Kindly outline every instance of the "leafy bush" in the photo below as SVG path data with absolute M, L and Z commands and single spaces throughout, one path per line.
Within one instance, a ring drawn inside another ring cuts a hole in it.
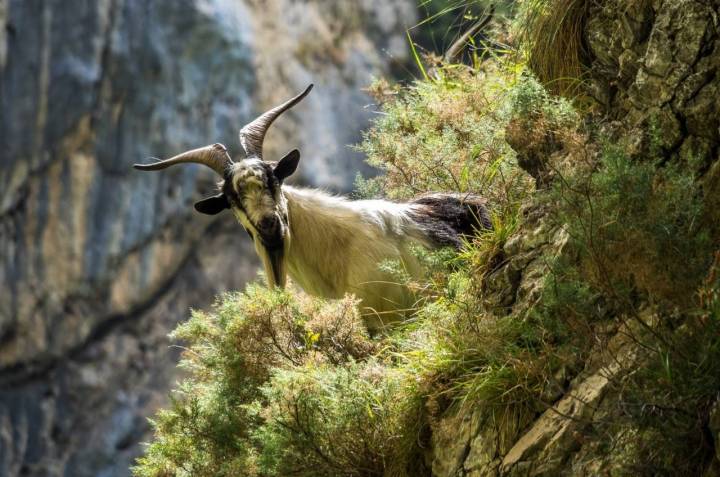
M 135 475 L 146 476 L 181 475 L 204 476 L 237 476 L 257 474 L 256 459 L 259 451 L 251 437 L 261 422 L 252 409 L 263 400 L 262 388 L 276 370 L 316 363 L 338 364 L 367 357 L 376 348 L 368 337 L 352 297 L 328 303 L 302 295 L 297 297 L 289 291 L 270 291 L 258 285 L 250 285 L 244 293 L 227 294 L 218 301 L 212 312 L 193 312 L 191 319 L 177 328 L 172 337 L 187 343 L 181 365 L 188 375 L 173 393 L 170 409 L 162 411 L 155 418 L 156 437 L 134 469 Z
M 451 191 L 481 194 L 494 208 L 503 209 L 516 203 L 526 194 L 530 183 L 526 175 L 515 167 L 513 152 L 504 140 L 504 127 L 508 119 L 510 106 L 507 96 L 513 89 L 518 73 L 510 68 L 490 64 L 487 71 L 474 73 L 454 69 L 444 70 L 441 80 L 416 83 L 412 86 L 399 91 L 386 89 L 381 81 L 371 89 L 385 110 L 366 134 L 360 150 L 367 154 L 369 164 L 381 170 L 383 174 L 367 181 L 358 181 L 362 189 L 382 193 L 390 199 L 402 199 L 433 191 Z
M 555 179 L 551 190 L 542 195 L 552 211 L 549 218 L 568 235 L 565 252 L 554 260 L 540 302 L 531 311 L 531 316 L 544 323 L 555 317 L 553 356 L 576 356 L 577 363 L 584 363 L 590 352 L 582 343 L 598 343 L 596 352 L 613 352 L 602 346 L 618 330 L 639 349 L 638 364 L 610 380 L 615 396 L 607 412 L 613 418 L 593 423 L 596 439 L 607 443 L 613 467 L 624 472 L 631 471 L 644 475 L 699 475 L 713 459 L 713 443 L 707 432 L 709 413 L 720 391 L 717 369 L 720 364 L 715 268 L 710 268 L 717 243 L 707 222 L 708 208 L 694 169 L 667 159 L 657 145 L 652 128 L 647 131 L 647 148 L 631 157 L 623 143 L 594 138 L 596 146 L 574 163 L 554 164 Z
M 297 369 L 277 373 L 264 391 L 269 406 L 259 412 L 265 417 L 265 424 L 255 433 L 264 450 L 260 463 L 263 470 L 269 475 L 332 476 L 372 476 L 395 475 L 417 476 L 427 474 L 417 443 L 422 425 L 421 413 L 422 409 L 411 378 L 398 370 L 375 361 L 333 367 L 329 366 Z
M 713 266 L 700 289 L 698 307 L 687 316 L 680 327 L 661 327 L 655 331 L 660 334 L 660 340 L 646 339 L 643 343 L 649 350 L 643 366 L 617 380 L 614 384 L 622 405 L 617 407 L 615 421 L 599 424 L 598 432 L 611 436 L 626 448 L 625 467 L 640 475 L 712 475 L 706 471 L 715 456 L 715 439 L 709 430 L 711 414 L 720 394 L 720 283 L 717 276 L 720 269 L 720 253 L 717 253 Z M 634 433 L 628 435 L 630 428 Z
M 572 174 L 556 182 L 554 205 L 557 211 L 557 219 L 569 233 L 580 255 L 581 265 L 586 280 L 619 306 L 626 306 L 633 302 L 633 293 L 641 293 L 653 302 L 685 308 L 693 305 L 693 297 L 710 265 L 713 244 L 706 229 L 702 227 L 704 209 L 701 195 L 692 172 L 681 166 L 670 164 L 660 167 L 655 160 L 642 161 L 630 158 L 619 144 L 606 144 L 602 149 L 599 164 L 591 172 L 577 167 Z

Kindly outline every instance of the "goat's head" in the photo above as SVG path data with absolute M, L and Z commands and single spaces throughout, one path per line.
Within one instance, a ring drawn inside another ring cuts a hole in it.
M 299 150 L 293 150 L 277 162 L 267 162 L 263 159 L 262 148 L 265 135 L 269 127 L 277 117 L 303 99 L 313 89 L 311 84 L 305 91 L 284 103 L 266 112 L 240 130 L 240 142 L 246 154 L 246 158 L 238 162 L 233 162 L 223 144 L 215 144 L 183 153 L 168 159 L 145 165 L 135 164 L 135 168 L 141 170 L 160 170 L 179 163 L 196 163 L 208 166 L 222 177 L 219 194 L 202 200 L 195 204 L 195 210 L 205 214 L 214 215 L 230 208 L 252 238 L 257 252 L 263 263 L 270 286 L 284 286 L 286 280 L 285 257 L 291 238 L 286 200 L 280 190 L 283 181 L 295 171 L 300 157 Z

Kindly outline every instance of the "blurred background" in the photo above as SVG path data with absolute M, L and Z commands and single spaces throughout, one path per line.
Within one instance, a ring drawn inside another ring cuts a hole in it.
M 149 432 L 147 417 L 167 400 L 168 391 L 175 380 L 178 351 L 166 336 L 190 309 L 208 307 L 218 293 L 238 289 L 255 276 L 258 266 L 249 239 L 228 213 L 215 218 L 194 214 L 191 203 L 214 190 L 215 176 L 201 167 L 187 166 L 156 174 L 138 173 L 130 165 L 216 142 L 225 143 L 233 154 L 239 153 L 237 130 L 258 113 L 294 95 L 312 82 L 316 86 L 311 95 L 274 125 L 266 141 L 266 157 L 275 158 L 296 146 L 303 152 L 296 182 L 340 192 L 350 191 L 356 173 L 373 174 L 349 145 L 357 143 L 376 110 L 365 89 L 375 76 L 409 81 L 416 70 L 406 31 L 428 52 L 441 50 L 461 32 L 473 2 L 387 0 L 0 0 L 0 476 L 125 476 Z M 449 6 L 454 13 L 421 23 Z

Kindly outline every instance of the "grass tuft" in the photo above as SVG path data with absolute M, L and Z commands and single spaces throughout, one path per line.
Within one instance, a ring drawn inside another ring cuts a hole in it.
M 525 49 L 529 67 L 549 91 L 568 97 L 579 95 L 588 54 L 583 41 L 583 31 L 589 4 L 588 0 L 530 0 L 524 5 L 518 21 L 520 41 Z

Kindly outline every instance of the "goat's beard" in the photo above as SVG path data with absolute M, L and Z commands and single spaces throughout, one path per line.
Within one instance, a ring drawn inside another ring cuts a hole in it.
M 263 237 L 256 227 L 250 222 L 245 214 L 234 208 L 233 210 L 237 219 L 250 234 L 252 238 L 256 252 L 262 263 L 264 268 L 269 289 L 277 287 L 284 288 L 287 278 L 287 274 L 285 261 L 285 257 L 289 249 L 290 241 L 290 236 L 289 229 L 286 224 L 281 225 L 277 234 L 267 237 Z
M 256 237 L 254 241 L 255 249 L 263 264 L 269 289 L 277 287 L 281 288 L 285 288 L 287 274 L 286 270 L 285 257 L 288 241 L 288 237 L 283 238 L 281 247 L 275 247 L 269 248 L 264 245 L 259 237 Z

